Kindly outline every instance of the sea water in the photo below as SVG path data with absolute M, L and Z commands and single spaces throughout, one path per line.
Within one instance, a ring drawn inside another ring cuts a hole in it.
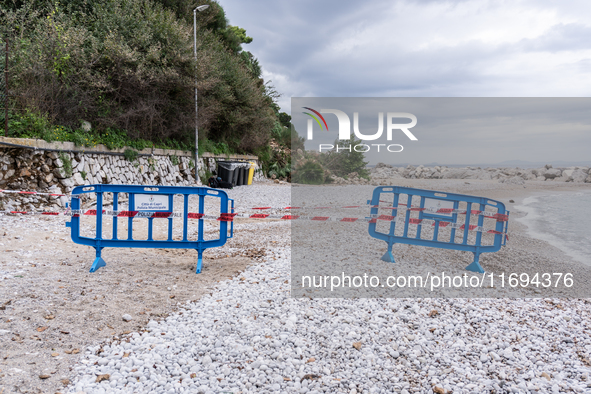
M 569 192 L 540 195 L 525 198 L 520 206 L 515 207 L 527 213 L 520 221 L 527 225 L 530 236 L 543 240 L 559 248 L 574 259 L 591 266 L 591 192 L 585 191 L 583 192 Z

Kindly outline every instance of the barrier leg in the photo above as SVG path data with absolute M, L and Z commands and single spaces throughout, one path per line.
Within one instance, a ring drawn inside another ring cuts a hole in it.
M 102 247 L 96 247 L 96 257 L 91 267 L 90 272 L 92 273 L 96 271 L 101 267 L 107 266 L 106 265 L 105 261 L 101 258 L 101 255 Z
M 392 252 L 392 248 L 393 244 L 392 243 L 388 243 L 388 248 L 386 253 L 382 256 L 381 260 L 384 261 L 392 263 L 396 263 L 395 262 Z
M 201 273 L 202 269 L 202 255 L 203 251 L 202 250 L 198 250 L 198 260 L 196 268 L 196 274 L 197 274 Z
M 471 264 L 466 267 L 466 270 L 478 273 L 484 273 L 485 271 L 481 265 L 479 263 L 479 253 L 474 253 L 474 260 Z

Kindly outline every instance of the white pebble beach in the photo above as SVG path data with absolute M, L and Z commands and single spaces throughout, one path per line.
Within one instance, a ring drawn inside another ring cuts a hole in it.
M 358 299 L 294 298 L 291 293 L 291 222 L 235 218 L 235 235 L 225 246 L 204 252 L 204 273 L 195 275 L 196 252 L 131 249 L 104 249 L 107 266 L 92 274 L 88 272 L 95 250 L 72 242 L 64 224 L 68 217 L 0 216 L 0 304 L 5 304 L 0 313 L 0 392 L 125 393 L 470 393 L 591 393 L 591 302 L 587 299 L 551 298 L 362 298 Z M 515 219 L 525 214 L 515 207 L 528 195 L 552 191 L 590 190 L 591 185 L 528 181 L 523 185 L 483 181 L 401 179 L 399 185 L 484 196 L 502 201 L 512 210 L 509 226 L 509 243 L 500 253 L 527 259 L 540 258 L 573 272 L 588 272 L 588 268 L 545 242 L 529 237 L 526 226 Z M 264 182 L 227 191 L 241 213 L 250 213 L 249 208 L 259 206 L 291 206 L 291 185 Z M 432 260 L 437 249 L 423 248 L 425 255 Z M 496 267 L 505 260 L 493 261 L 488 262 Z

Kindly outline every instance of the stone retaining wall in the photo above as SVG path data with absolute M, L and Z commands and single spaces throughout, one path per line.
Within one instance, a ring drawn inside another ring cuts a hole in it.
M 0 137 L 0 189 L 61 193 L 68 194 L 75 186 L 94 184 L 126 184 L 192 186 L 201 185 L 200 179 L 195 177 L 195 168 L 191 152 L 159 149 L 146 149 L 137 152 L 137 158 L 131 161 L 125 158 L 124 149 L 110 150 L 101 145 L 92 148 L 78 147 L 69 142 L 61 142 L 50 143 L 40 140 L 10 138 Z M 206 153 L 199 158 L 201 176 L 216 169 L 218 160 L 249 161 L 255 163 L 255 181 L 264 179 L 256 156 L 241 155 L 219 156 Z M 37 196 L 22 196 L 5 193 L 0 200 L 16 210 L 26 210 L 45 203 L 62 205 L 60 199 Z

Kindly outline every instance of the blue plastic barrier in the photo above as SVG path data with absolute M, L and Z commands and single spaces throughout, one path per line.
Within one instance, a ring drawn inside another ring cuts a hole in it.
M 505 205 L 501 202 L 482 197 L 473 196 L 404 187 L 394 187 L 382 186 L 374 189 L 372 200 L 367 202 L 372 205 L 369 233 L 372 237 L 383 240 L 388 244 L 387 251 L 381 260 L 395 263 L 391 247 L 396 243 L 426 246 L 472 252 L 475 260 L 465 268 L 470 271 L 481 273 L 485 272 L 479 262 L 480 254 L 486 252 L 496 252 L 506 243 L 509 211 L 505 210 Z M 389 233 L 377 232 L 376 227 L 379 220 L 390 221 Z M 482 245 L 482 234 L 494 234 L 494 241 L 489 245 Z M 423 227 L 430 224 L 433 228 L 433 237 L 425 240 Z M 384 195 L 393 194 L 392 204 L 386 207 L 379 204 L 383 202 Z M 448 240 L 440 234 L 440 228 L 449 227 L 451 231 Z M 494 223 L 495 228 L 487 229 L 483 226 L 485 218 Z M 379 215 L 378 209 L 391 209 L 391 215 Z M 416 225 L 416 230 L 414 236 L 409 236 L 409 225 Z M 402 230 L 400 235 L 396 235 L 396 225 L 404 225 Z M 469 240 L 469 231 L 476 231 L 475 239 Z M 471 219 L 474 215 L 478 217 L 476 224 L 471 224 Z M 413 211 L 418 213 L 418 217 L 411 217 Z M 460 209 L 460 203 L 466 204 L 465 208 Z M 456 236 L 461 236 L 461 241 L 456 241 Z M 401 194 L 408 196 L 401 201 Z M 464 232 L 456 234 L 456 229 Z M 415 204 L 420 198 L 420 204 Z M 413 206 L 413 196 L 415 202 Z
M 132 185 L 110 185 L 97 184 L 85 186 L 77 186 L 72 192 L 71 210 L 72 220 L 65 225 L 71 228 L 71 237 L 73 242 L 94 247 L 96 251 L 96 257 L 89 272 L 94 272 L 99 268 L 107 265 L 101 257 L 101 250 L 106 247 L 155 248 L 167 248 L 194 249 L 198 251 L 198 261 L 196 269 L 197 275 L 202 269 L 202 254 L 205 249 L 224 245 L 228 238 L 233 238 L 233 220 L 234 214 L 228 212 L 228 203 L 231 202 L 232 213 L 234 208 L 234 201 L 230 199 L 225 191 L 203 187 L 150 186 Z M 205 196 L 220 198 L 220 215 L 217 219 L 220 223 L 220 233 L 218 239 L 210 240 L 204 240 Z M 94 238 L 80 236 L 80 216 L 84 214 L 96 215 L 96 234 Z M 148 218 L 148 236 L 146 240 L 139 240 L 133 239 L 133 230 L 134 218 Z M 153 240 L 153 220 L 158 218 L 168 220 L 168 236 L 166 240 Z M 80 211 L 80 196 L 87 193 L 96 193 L 97 210 L 84 212 Z M 102 239 L 103 217 L 110 214 L 113 218 L 112 239 Z M 182 218 L 183 234 L 182 240 L 173 240 L 173 220 L 176 216 Z M 188 225 L 189 219 L 198 219 L 198 234 L 196 242 L 188 240 Z M 127 219 L 128 230 L 126 239 L 119 239 L 117 232 L 119 218 Z M 103 205 L 103 193 L 113 193 L 113 211 L 109 212 L 101 209 Z M 199 213 L 189 213 L 189 195 L 199 195 Z M 128 211 L 118 211 L 119 196 L 122 192 L 128 194 Z M 183 213 L 174 213 L 174 195 L 183 195 Z M 230 235 L 228 235 L 228 222 L 231 222 Z

